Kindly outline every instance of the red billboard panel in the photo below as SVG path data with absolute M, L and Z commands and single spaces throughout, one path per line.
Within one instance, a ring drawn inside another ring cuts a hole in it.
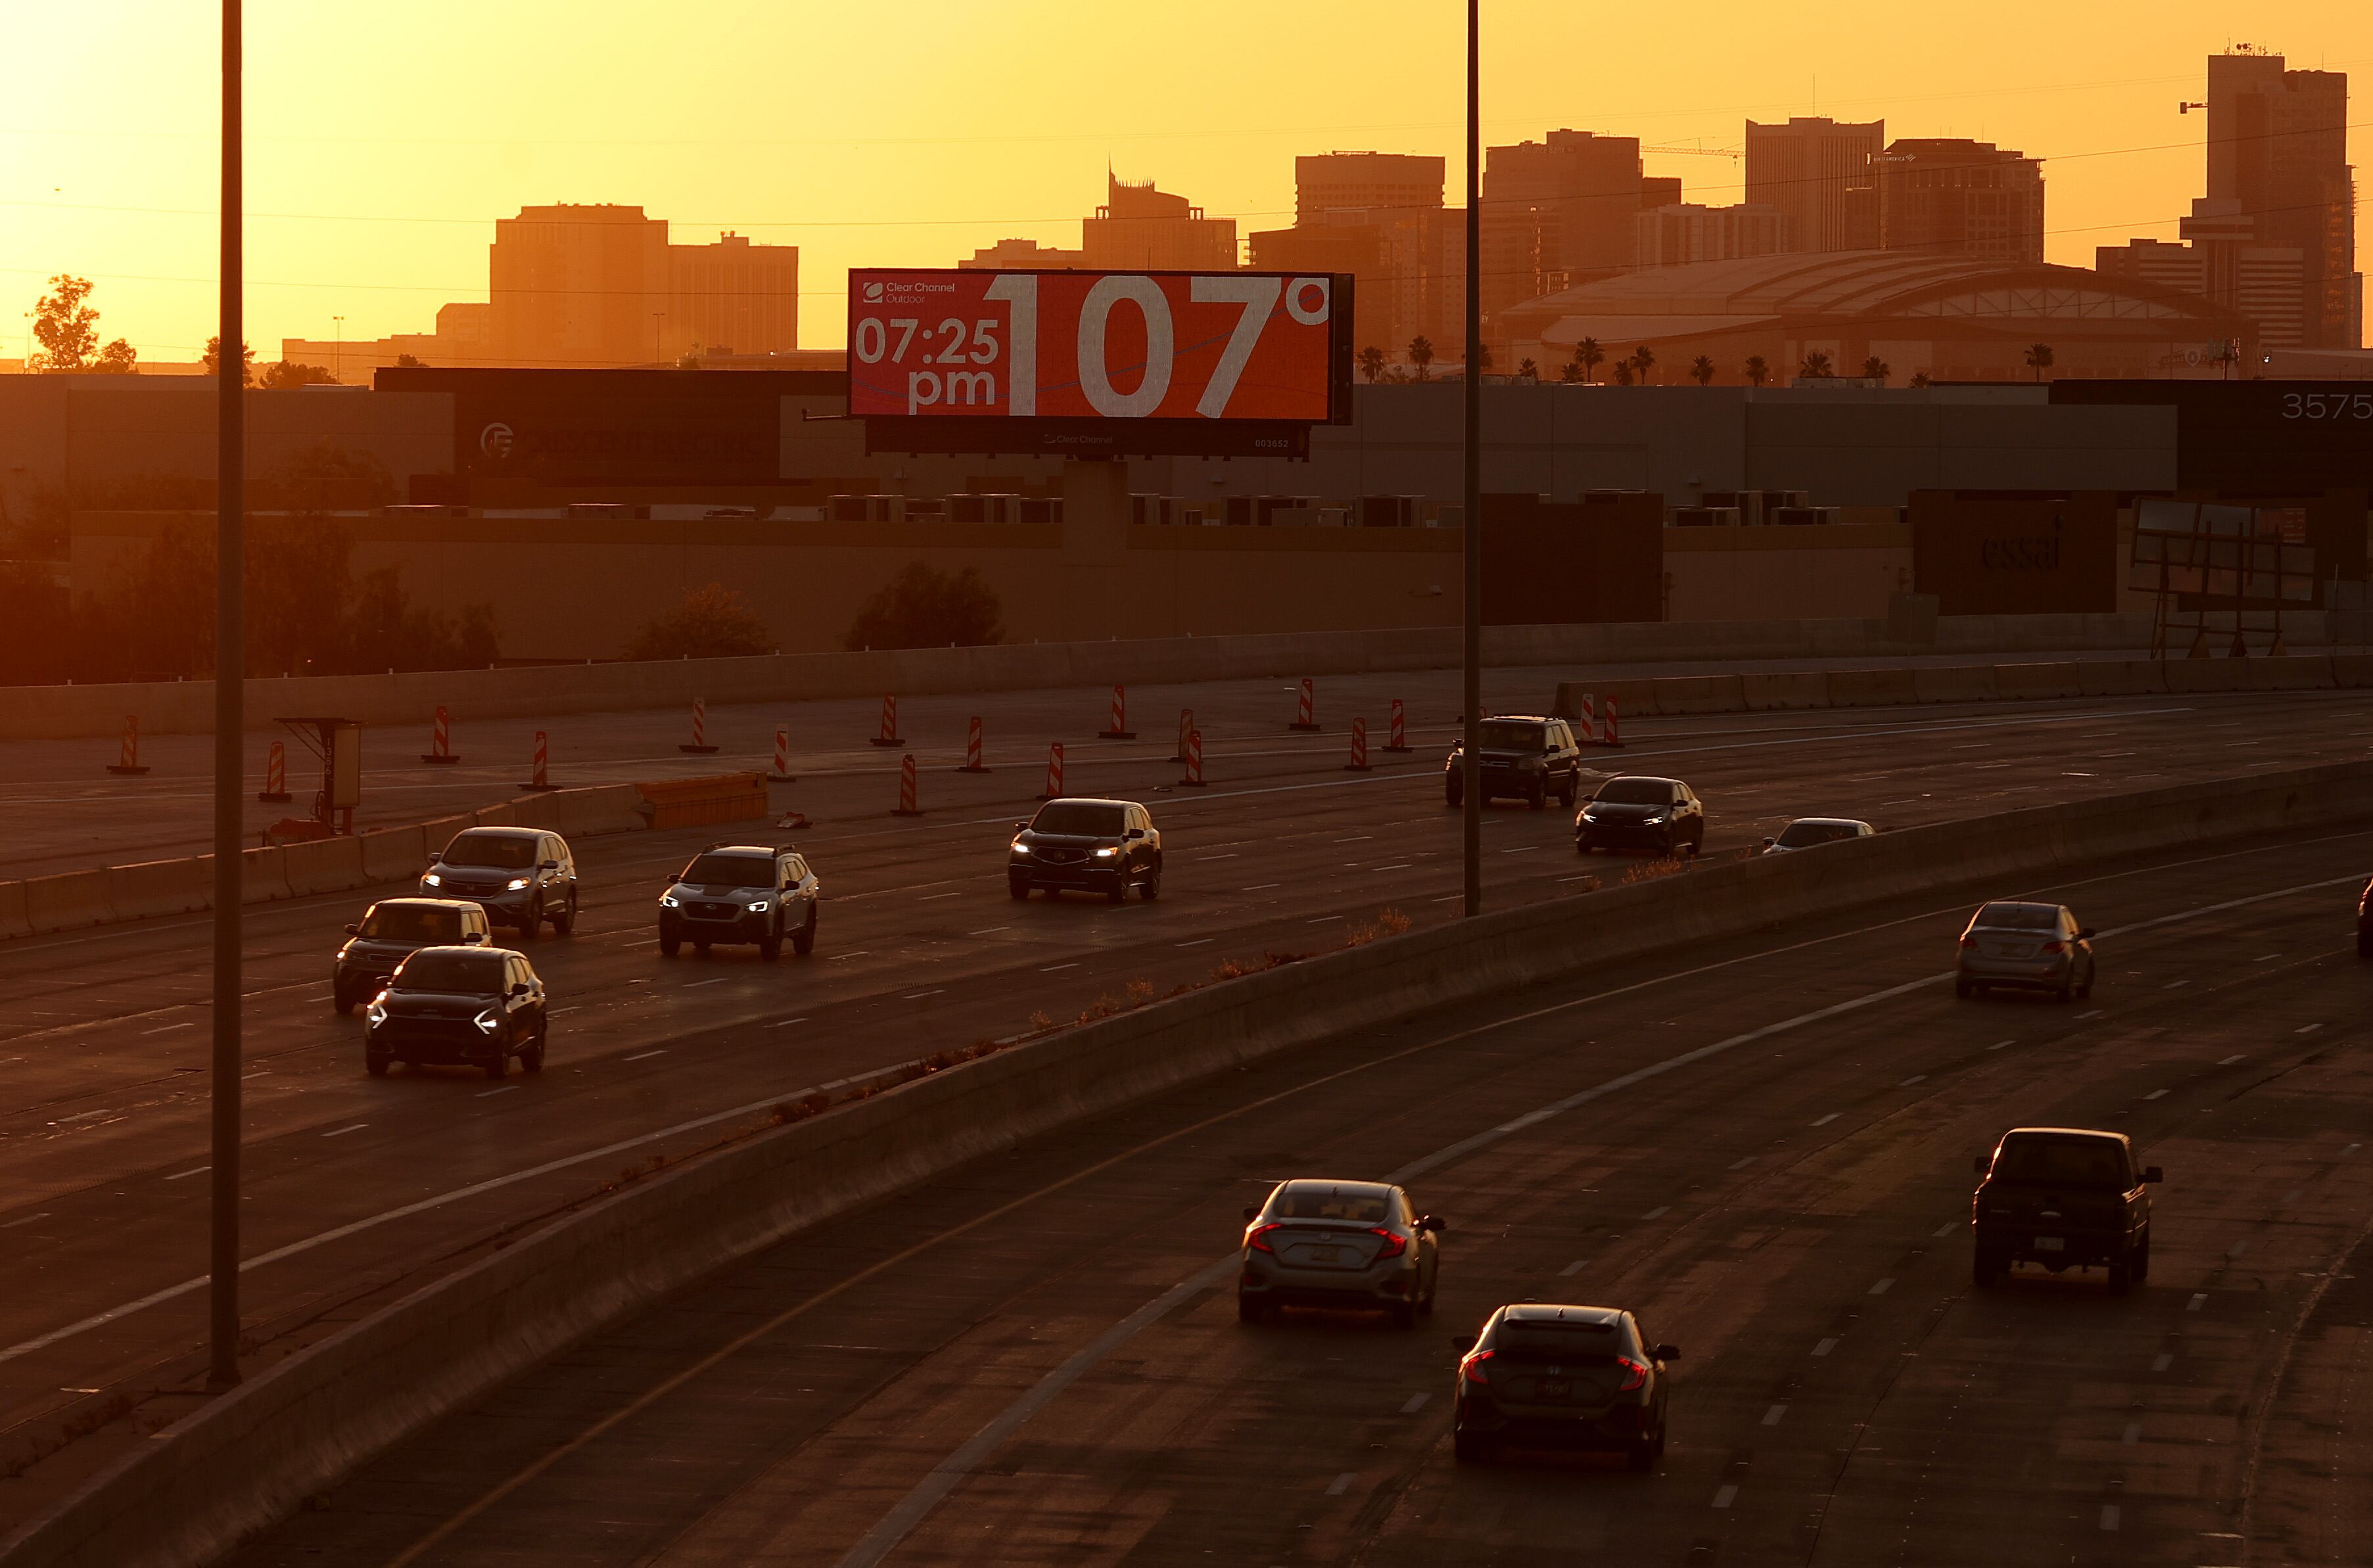
M 1189 425 L 1338 423 L 1349 419 L 1350 279 L 1338 274 L 854 270 L 849 273 L 849 413 L 873 421 L 1048 422 L 1084 433 L 1100 422 L 1176 422 Z

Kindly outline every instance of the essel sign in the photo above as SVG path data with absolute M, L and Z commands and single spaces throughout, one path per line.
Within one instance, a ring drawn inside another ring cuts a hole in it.
M 1350 278 L 1331 274 L 858 270 L 850 273 L 848 333 L 850 414 L 871 420 L 929 419 L 1335 423 L 1348 418 Z

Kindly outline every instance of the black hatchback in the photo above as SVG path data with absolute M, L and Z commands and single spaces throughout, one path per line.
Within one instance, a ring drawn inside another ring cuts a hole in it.
M 1111 799 L 1068 797 L 1046 802 L 1028 823 L 1016 823 L 1008 855 L 1009 891 L 1013 899 L 1025 900 L 1035 887 L 1051 892 L 1071 889 L 1104 892 L 1112 902 L 1120 903 L 1133 886 L 1148 902 L 1159 898 L 1163 871 L 1162 838 L 1142 804 Z
M 1462 1353 L 1455 1378 L 1453 1448 L 1461 1462 L 1487 1458 L 1502 1446 L 1623 1453 L 1633 1470 L 1651 1470 L 1665 1450 L 1667 1426 L 1666 1364 L 1679 1357 L 1677 1346 L 1649 1342 L 1633 1314 L 1618 1308 L 1528 1303 L 1496 1309 L 1474 1339 L 1455 1342 Z
M 523 954 L 511 950 L 470 947 L 433 947 L 415 951 L 395 971 L 385 989 L 368 1004 L 366 1066 L 372 1075 L 384 1075 L 392 1063 L 478 1066 L 491 1078 L 503 1078 L 514 1055 L 528 1073 L 540 1072 L 545 1058 L 548 1021 L 544 987 Z

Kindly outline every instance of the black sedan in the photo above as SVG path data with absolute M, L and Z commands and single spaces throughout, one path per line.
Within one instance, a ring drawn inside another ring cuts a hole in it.
M 1016 822 L 1008 857 L 1009 891 L 1014 900 L 1025 900 L 1035 887 L 1053 892 L 1072 889 L 1104 892 L 1112 902 L 1120 903 L 1133 886 L 1147 902 L 1159 898 L 1163 870 L 1162 838 L 1142 804 L 1110 799 L 1067 797 L 1046 802 L 1028 823 Z
M 1701 851 L 1705 834 L 1704 806 L 1687 784 L 1674 779 L 1640 775 L 1625 775 L 1606 781 L 1575 818 L 1575 837 L 1578 853 L 1587 854 L 1596 850 L 1642 849 L 1670 856 L 1685 852 L 1693 855 Z
M 384 1075 L 390 1064 L 479 1066 L 490 1079 L 505 1077 L 514 1055 L 530 1074 L 541 1071 L 545 1058 L 548 1021 L 544 987 L 523 954 L 510 950 L 473 947 L 434 947 L 416 951 L 397 969 L 387 987 L 368 1005 L 366 1066 L 372 1075 Z
M 333 1005 L 340 1015 L 350 1015 L 356 1007 L 383 989 L 395 968 L 414 952 L 429 946 L 487 946 L 491 937 L 485 912 L 473 901 L 442 899 L 391 898 L 374 903 L 362 921 L 345 926 L 349 940 L 338 950 L 333 966 Z
M 1667 1427 L 1666 1364 L 1679 1357 L 1677 1346 L 1649 1342 L 1633 1314 L 1618 1308 L 1528 1303 L 1496 1309 L 1475 1339 L 1455 1342 L 1462 1353 L 1455 1378 L 1453 1449 L 1458 1461 L 1483 1460 L 1503 1446 L 1623 1453 L 1632 1470 L 1651 1470 L 1665 1450 Z

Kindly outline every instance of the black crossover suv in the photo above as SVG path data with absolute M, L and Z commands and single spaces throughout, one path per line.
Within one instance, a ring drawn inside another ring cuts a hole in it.
M 577 873 L 571 851 L 560 834 L 532 829 L 510 827 L 477 827 L 460 832 L 433 859 L 419 881 L 422 895 L 469 900 L 481 905 L 494 922 L 516 927 L 523 937 L 533 938 L 546 921 L 563 936 L 573 929 L 578 909 Z
M 1543 809 L 1551 796 L 1572 808 L 1581 790 L 1582 755 L 1568 725 L 1560 719 L 1526 715 L 1496 715 L 1481 720 L 1478 752 L 1480 799 L 1487 804 L 1500 796 L 1522 798 L 1535 810 Z M 1455 807 L 1463 804 L 1464 741 L 1453 747 L 1444 765 L 1445 804 Z
M 674 958 L 687 940 L 704 956 L 717 944 L 755 944 L 765 960 L 777 960 L 787 939 L 800 956 L 812 952 L 818 927 L 821 882 L 801 855 L 789 848 L 718 843 L 695 857 L 659 899 L 659 946 L 663 956 Z
M 491 938 L 485 912 L 474 902 L 449 899 L 392 898 L 376 901 L 360 922 L 345 926 L 349 940 L 339 948 L 333 966 L 333 1004 L 338 1014 L 346 1015 L 384 988 L 396 967 L 416 950 L 430 946 L 486 946 Z
M 523 955 L 512 950 L 473 947 L 438 947 L 420 949 L 405 960 L 368 1006 L 366 1064 L 372 1075 L 384 1075 L 390 1064 L 479 1066 L 492 1079 L 505 1076 L 514 1055 L 528 1073 L 539 1072 L 544 1063 L 548 1027 L 544 987 Z
M 1133 886 L 1148 902 L 1160 897 L 1163 868 L 1162 839 L 1144 806 L 1121 800 L 1068 797 L 1046 802 L 1028 823 L 1018 823 L 1008 852 L 1009 893 L 1016 900 L 1026 899 L 1035 887 L 1053 892 L 1070 888 L 1105 893 L 1112 902 L 1120 903 Z

